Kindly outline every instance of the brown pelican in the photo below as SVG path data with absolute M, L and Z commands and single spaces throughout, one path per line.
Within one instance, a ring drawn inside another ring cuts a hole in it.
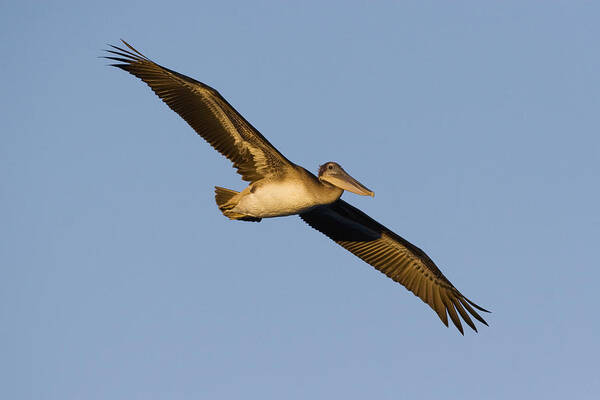
M 214 89 L 200 82 L 157 64 L 123 41 L 127 49 L 113 46 L 106 58 L 119 62 L 111 65 L 135 75 L 147 84 L 168 106 L 182 117 L 194 130 L 217 150 L 231 161 L 243 180 L 251 183 L 241 192 L 219 187 L 215 188 L 216 203 L 223 214 L 231 219 L 258 222 L 266 218 L 298 214 L 304 221 L 415 294 L 435 311 L 444 324 L 448 326 L 447 314 L 462 334 L 463 330 L 459 315 L 473 330 L 478 331 L 470 316 L 487 325 L 475 309 L 488 312 L 462 295 L 442 273 L 431 259 L 421 250 L 340 198 L 344 190 L 358 194 L 374 196 L 373 192 L 353 178 L 336 162 L 327 162 L 319 168 L 318 177 L 287 159 L 257 130 L 248 122 Z

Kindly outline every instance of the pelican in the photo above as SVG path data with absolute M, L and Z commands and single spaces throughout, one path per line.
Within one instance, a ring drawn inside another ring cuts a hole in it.
M 489 312 L 461 294 L 422 250 L 404 239 L 340 198 L 344 190 L 365 196 L 374 196 L 373 192 L 351 176 L 336 162 L 328 162 L 320 166 L 317 176 L 290 161 L 282 154 L 214 89 L 196 80 L 157 64 L 122 40 L 126 48 L 112 46 L 105 58 L 118 62 L 110 65 L 126 71 L 142 80 L 174 111 L 186 121 L 201 137 L 232 162 L 237 171 L 249 185 L 240 192 L 220 187 L 215 187 L 215 200 L 220 211 L 229 219 L 259 222 L 263 219 L 297 214 L 308 224 L 409 290 L 432 308 L 447 327 L 448 315 L 460 333 L 464 335 L 460 317 L 477 333 L 476 327 L 470 316 L 487 325 L 477 311 Z

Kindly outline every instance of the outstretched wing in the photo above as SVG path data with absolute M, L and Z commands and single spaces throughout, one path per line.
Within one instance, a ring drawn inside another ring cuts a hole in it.
M 475 309 L 488 312 L 462 295 L 441 272 L 430 258 L 420 249 L 377 222 L 361 211 L 340 199 L 331 204 L 320 206 L 300 215 L 304 221 L 336 242 L 395 281 L 403 285 L 430 306 L 438 315 L 444 324 L 448 326 L 447 312 L 460 332 L 464 334 L 459 314 L 473 330 L 477 330 L 469 314 L 487 326 L 486 322 Z
M 182 117 L 194 130 L 223 155 L 231 160 L 244 180 L 254 182 L 268 176 L 280 174 L 287 166 L 293 165 L 259 132 L 248 122 L 214 89 L 200 82 L 154 63 L 127 43 L 122 41 L 129 50 L 113 46 L 113 50 L 105 50 L 113 55 L 106 58 L 120 62 L 111 65 L 122 69 L 136 76 L 146 83 L 168 106 Z

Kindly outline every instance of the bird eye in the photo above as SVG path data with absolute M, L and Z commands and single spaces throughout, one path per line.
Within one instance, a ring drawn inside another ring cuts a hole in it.
M 331 165 L 328 165 L 328 169 L 331 170 L 333 169 L 333 165 L 329 164 Z

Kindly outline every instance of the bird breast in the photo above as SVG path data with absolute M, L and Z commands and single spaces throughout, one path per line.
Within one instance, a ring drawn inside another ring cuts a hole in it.
M 314 191 L 314 189 L 305 184 L 301 181 L 294 180 L 292 181 L 266 182 L 258 182 L 252 185 L 251 189 L 242 197 L 233 211 L 243 214 L 261 218 L 265 218 L 283 216 L 297 214 L 306 211 L 315 206 L 326 203 Z M 334 197 L 331 201 L 335 201 Z

